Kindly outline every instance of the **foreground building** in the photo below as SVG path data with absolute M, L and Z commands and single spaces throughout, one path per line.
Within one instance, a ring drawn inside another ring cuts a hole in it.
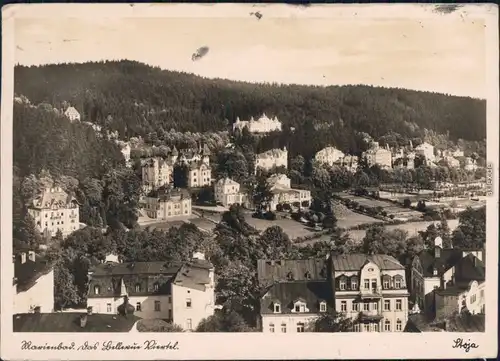
M 334 294 L 336 311 L 343 313 L 354 322 L 354 332 L 402 332 L 408 320 L 408 290 L 406 284 L 405 268 L 393 257 L 386 255 L 378 255 L 351 254 L 347 255 L 332 255 L 332 271 L 334 279 L 335 290 Z
M 290 178 L 283 174 L 275 174 L 269 177 L 267 181 L 273 194 L 273 198 L 269 204 L 270 210 L 273 211 L 285 205 L 301 208 L 301 207 L 308 208 L 311 202 L 311 194 L 310 190 L 291 188 L 291 182 Z
M 14 275 L 13 286 L 13 304 L 14 314 L 29 313 L 49 313 L 54 311 L 54 273 L 52 265 L 44 258 L 38 255 L 33 251 L 24 251 L 16 254 L 13 258 Z
M 163 319 L 178 325 L 187 331 L 195 330 L 201 320 L 213 315 L 215 307 L 214 280 L 214 269 L 211 263 L 205 259 L 202 254 L 196 253 L 191 261 L 183 263 L 179 262 L 148 262 L 120 263 L 108 261 L 93 268 L 89 271 L 89 289 L 87 305 L 95 313 L 116 314 L 125 297 L 129 298 L 128 303 L 135 307 L 134 315 L 147 319 Z
M 258 260 L 258 283 L 266 289 L 260 301 L 260 316 L 259 323 L 263 332 L 303 332 L 320 316 L 333 310 L 342 314 L 353 322 L 353 332 L 403 332 L 408 319 L 408 292 L 405 280 L 405 269 L 395 258 L 385 255 L 366 255 L 362 254 L 336 255 L 332 254 L 328 259 L 288 260 L 273 261 L 267 260 Z
M 191 196 L 186 189 L 176 189 L 154 190 L 141 200 L 144 205 L 144 209 L 148 217 L 153 219 L 164 220 L 180 216 L 191 216 L 192 210 L 192 201 Z
M 247 201 L 247 197 L 244 193 L 240 191 L 240 184 L 232 179 L 226 177 L 218 180 L 214 186 L 214 193 L 216 202 L 221 203 L 225 207 L 229 207 L 234 204 L 244 205 Z
M 233 131 L 237 130 L 241 131 L 246 127 L 250 133 L 263 134 L 275 131 L 282 131 L 282 123 L 275 117 L 272 119 L 268 118 L 265 113 L 261 117 L 256 120 L 252 117 L 249 121 L 241 121 L 238 116 L 236 120 L 233 124 Z
M 54 237 L 59 229 L 65 237 L 79 228 L 79 206 L 75 198 L 64 191 L 59 187 L 46 188 L 38 197 L 33 200 L 27 211 L 34 220 L 37 227 L 40 232 Z

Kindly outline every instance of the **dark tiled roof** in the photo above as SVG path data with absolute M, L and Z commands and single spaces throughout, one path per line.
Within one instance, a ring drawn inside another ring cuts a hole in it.
M 128 275 L 151 274 L 158 274 L 173 275 L 179 270 L 182 265 L 182 262 L 172 262 L 168 263 L 162 262 L 147 262 L 125 263 L 118 263 L 109 262 L 100 264 L 93 269 L 93 276 L 106 275 L 121 275 L 119 276 Z
M 138 316 L 130 315 L 126 317 L 120 315 L 94 314 L 87 316 L 87 322 L 85 327 L 81 327 L 80 322 L 80 317 L 83 313 L 32 313 L 30 314 L 18 314 L 13 316 L 13 326 L 14 332 L 127 332 L 131 331 L 134 325 L 139 320 Z
M 209 273 L 209 269 L 205 267 L 199 267 L 195 264 L 190 263 L 183 265 L 177 274 L 173 282 L 176 286 L 180 286 L 198 290 L 205 291 L 205 286 L 210 283 Z
M 209 169 L 209 166 L 202 161 L 194 161 L 189 164 L 190 169 L 197 169 L 204 168 Z
M 17 286 L 17 291 L 19 292 L 24 291 L 32 287 L 38 278 L 48 273 L 52 270 L 52 264 L 50 263 L 44 258 L 39 255 L 35 255 L 35 262 L 28 260 L 28 252 L 26 252 L 26 262 L 21 264 L 20 255 L 17 256 L 15 260 L 14 271 L 15 283 Z
M 333 267 L 334 271 L 357 271 L 361 269 L 368 260 L 374 263 L 382 270 L 401 270 L 405 268 L 394 257 L 387 255 L 376 255 L 354 254 L 345 254 L 343 255 L 331 255 L 332 259 Z
M 455 265 L 454 282 L 458 285 L 467 285 L 472 281 L 476 281 L 481 282 L 485 280 L 485 266 L 482 261 L 472 254 L 468 254 L 468 255 L 459 260 Z
M 419 256 L 423 271 L 423 277 L 437 277 L 433 275 L 434 268 L 436 268 L 438 272 L 438 275 L 442 275 L 446 271 L 448 270 L 454 265 L 462 258 L 463 254 L 463 250 L 453 249 L 445 249 L 440 249 L 440 257 L 437 259 L 434 255 L 434 249 L 427 249 L 422 251 Z
M 293 307 L 293 303 L 299 299 L 304 301 L 310 313 L 319 313 L 319 305 L 321 301 L 326 301 L 328 307 L 330 307 L 333 299 L 329 282 L 325 281 L 296 281 L 294 282 L 282 282 L 272 285 L 261 299 L 260 305 L 261 309 L 261 314 L 266 314 L 273 313 L 273 303 L 279 301 L 281 305 L 281 312 L 285 314 L 290 314 Z
M 308 273 L 310 277 L 310 280 L 326 280 L 328 275 L 327 272 L 327 259 L 306 259 L 304 260 L 258 260 L 257 267 L 259 283 L 270 283 L 289 280 L 288 277 L 290 271 L 294 281 L 307 280 L 306 274 Z

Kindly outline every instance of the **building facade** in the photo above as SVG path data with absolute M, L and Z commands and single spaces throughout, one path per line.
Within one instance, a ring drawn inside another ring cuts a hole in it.
M 214 269 L 210 262 L 206 261 L 203 256 L 198 256 L 185 263 L 175 262 L 168 263 L 162 262 L 117 263 L 108 261 L 93 268 L 89 272 L 89 290 L 87 304 L 95 313 L 116 314 L 118 308 L 123 302 L 125 296 L 130 304 L 135 307 L 134 315 L 146 319 L 164 319 L 179 325 L 186 331 L 195 330 L 201 320 L 213 315 L 215 307 L 214 284 Z
M 146 160 L 142 167 L 142 184 L 144 192 L 148 193 L 153 190 L 163 187 L 172 183 L 173 179 L 173 167 L 174 165 L 171 160 L 159 157 L 155 157 Z
M 188 191 L 184 189 L 170 189 L 163 191 L 154 191 L 142 199 L 144 205 L 144 209 L 148 217 L 153 219 L 164 220 L 174 217 L 185 216 L 191 216 L 192 208 L 192 200 Z
M 402 332 L 408 320 L 408 290 L 406 284 L 405 268 L 393 257 L 386 255 L 376 255 L 351 254 L 347 255 L 332 255 L 332 265 L 335 305 L 336 311 L 344 314 L 354 322 L 354 332 Z
M 40 313 L 51 313 L 54 309 L 54 273 L 52 265 L 33 251 L 25 251 L 17 253 L 13 258 L 14 275 L 13 286 L 13 306 L 14 314 L 31 313 L 35 312 Z
M 377 165 L 382 168 L 392 168 L 392 152 L 388 149 L 381 148 L 377 142 L 373 142 L 370 149 L 363 153 L 363 155 L 367 163 L 368 167 L 373 167 L 371 166 Z
M 229 207 L 233 204 L 237 204 L 242 205 L 247 202 L 246 195 L 240 191 L 240 184 L 232 179 L 226 177 L 218 180 L 214 186 L 214 193 L 216 202 L 221 203 L 225 207 Z
M 332 166 L 337 162 L 345 157 L 345 154 L 341 151 L 337 149 L 334 147 L 326 147 L 316 153 L 315 158 L 316 161 L 321 164 L 328 164 L 326 165 Z
M 195 188 L 207 186 L 211 185 L 211 169 L 209 164 L 208 157 L 207 157 L 200 161 L 194 161 L 189 164 L 188 169 L 188 178 L 187 176 L 188 183 L 188 187 Z
M 419 154 L 425 158 L 426 162 L 435 162 L 434 146 L 426 142 L 424 142 L 416 147 L 415 150 L 416 153 Z
M 302 208 L 300 207 L 308 208 L 311 203 L 311 194 L 310 190 L 302 189 L 297 189 L 291 188 L 291 182 L 290 178 L 283 174 L 275 174 L 269 177 L 267 181 L 270 186 L 270 190 L 273 194 L 273 197 L 269 205 L 271 210 L 275 210 L 281 206 L 286 205 L 292 206 L 296 208 Z
M 65 237 L 79 228 L 79 207 L 76 199 L 65 192 L 59 187 L 46 188 L 38 197 L 36 197 L 28 209 L 28 212 L 34 220 L 38 230 L 42 233 L 47 234 L 54 237 L 59 229 Z
M 74 107 L 70 106 L 65 110 L 64 115 L 71 121 L 80 121 L 81 117 L 80 118 L 80 114 Z
M 266 170 L 270 170 L 275 167 L 283 167 L 288 168 L 288 152 L 286 146 L 282 149 L 272 149 L 262 153 L 256 155 L 255 166 L 255 174 L 259 168 Z
M 267 117 L 265 113 L 255 121 L 253 117 L 248 121 L 241 121 L 238 116 L 236 120 L 233 124 L 233 131 L 237 130 L 241 131 L 246 127 L 250 133 L 267 133 L 275 131 L 282 131 L 282 123 L 275 117 L 271 119 Z

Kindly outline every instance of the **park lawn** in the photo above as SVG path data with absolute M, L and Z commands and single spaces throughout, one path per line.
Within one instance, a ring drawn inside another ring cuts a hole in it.
M 384 221 L 373 218 L 366 215 L 353 212 L 349 210 L 348 214 L 342 217 L 337 219 L 337 226 L 341 228 L 347 229 L 358 226 L 362 224 L 379 222 L 381 223 Z
M 251 217 L 249 214 L 246 218 L 247 223 L 254 227 L 259 231 L 263 231 L 268 228 L 274 226 L 280 226 L 289 237 L 293 239 L 300 237 L 308 236 L 314 234 L 314 232 L 305 228 L 308 227 L 299 222 L 289 219 L 279 219 L 272 221 L 261 219 Z
M 201 229 L 204 230 L 208 231 L 212 231 L 216 226 L 216 224 L 208 220 L 201 218 L 192 218 L 194 219 L 190 219 L 189 222 L 195 225 Z

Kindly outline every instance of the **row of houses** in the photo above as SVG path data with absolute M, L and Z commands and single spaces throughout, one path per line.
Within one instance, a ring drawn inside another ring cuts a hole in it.
M 442 320 L 456 313 L 485 314 L 485 275 L 484 250 L 470 250 L 442 249 L 438 238 L 434 248 L 421 251 L 407 267 L 391 256 L 380 254 L 331 254 L 322 259 L 282 260 L 257 260 L 258 283 L 263 289 L 256 321 L 259 330 L 265 333 L 285 333 L 306 332 L 313 321 L 323 314 L 335 311 L 352 321 L 352 332 L 404 332 L 411 314 L 420 314 L 431 320 Z M 212 315 L 218 307 L 215 301 L 215 269 L 202 253 L 196 252 L 188 262 L 122 262 L 115 256 L 109 255 L 104 262 L 92 265 L 89 271 L 89 283 L 87 299 L 87 311 L 92 314 L 115 315 L 126 301 L 136 317 L 144 319 L 162 319 L 179 325 L 186 330 L 195 330 L 201 320 Z M 54 293 L 54 276 L 52 265 L 33 252 L 21 252 L 14 257 L 14 314 L 54 313 Z

